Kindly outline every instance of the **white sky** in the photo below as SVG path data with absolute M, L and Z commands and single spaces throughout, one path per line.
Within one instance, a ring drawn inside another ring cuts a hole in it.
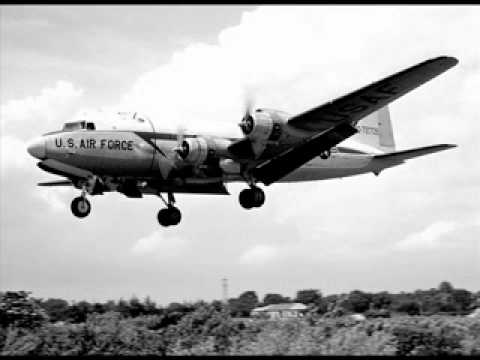
M 1 99 L 0 288 L 32 290 L 35 296 L 99 300 L 150 296 L 159 302 L 221 298 L 221 278 L 228 277 L 231 297 L 243 291 L 278 292 L 290 297 L 301 288 L 317 288 L 328 294 L 356 289 L 371 291 L 396 291 L 435 287 L 444 279 L 456 286 L 478 291 L 480 282 L 480 187 L 478 98 L 480 91 L 480 48 L 474 45 L 480 34 L 480 8 L 465 6 L 336 6 L 268 6 L 264 7 L 210 6 L 114 6 L 4 6 L 0 8 L 0 63 Z M 179 227 L 161 228 L 155 219 L 162 202 L 158 198 L 128 199 L 118 193 L 90 198 L 93 206 L 90 216 L 80 221 L 70 213 L 69 204 L 78 190 L 36 187 L 36 182 L 54 179 L 36 167 L 36 161 L 26 153 L 25 142 L 36 135 L 57 129 L 78 112 L 115 108 L 135 109 L 148 113 L 161 127 L 175 129 L 181 124 L 191 130 L 239 135 L 237 124 L 241 116 L 245 89 L 252 89 L 258 106 L 271 107 L 296 114 L 423 60 L 442 54 L 458 57 L 460 64 L 390 106 L 397 147 L 401 149 L 438 143 L 458 143 L 456 149 L 420 158 L 380 174 L 301 184 L 275 184 L 266 188 L 266 206 L 248 212 L 240 207 L 236 198 L 243 185 L 230 185 L 231 196 L 178 195 L 177 199 L 184 216 Z

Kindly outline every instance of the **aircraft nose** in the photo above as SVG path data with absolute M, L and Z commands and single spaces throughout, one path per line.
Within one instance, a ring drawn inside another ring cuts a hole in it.
M 30 155 L 38 159 L 44 159 L 46 154 L 45 147 L 45 139 L 41 137 L 40 137 L 33 139 L 28 145 L 27 150 Z

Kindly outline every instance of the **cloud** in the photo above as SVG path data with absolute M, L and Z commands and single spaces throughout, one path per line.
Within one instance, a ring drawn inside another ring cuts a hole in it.
M 181 254 L 186 248 L 187 243 L 184 239 L 179 237 L 166 235 L 165 229 L 158 229 L 150 234 L 137 240 L 131 249 L 132 253 L 139 255 L 153 255 L 156 257 L 161 257 L 165 259 L 173 258 Z
M 246 265 L 261 265 L 269 262 L 275 259 L 279 253 L 277 248 L 275 246 L 263 244 L 258 244 L 250 248 L 241 255 L 239 259 L 239 263 Z
M 316 7 L 267 7 L 243 13 L 241 24 L 224 29 L 213 44 L 195 43 L 175 52 L 170 61 L 142 75 L 122 100 L 126 107 L 145 110 L 159 127 L 174 129 L 181 123 L 190 131 L 240 135 L 237 124 L 242 115 L 245 93 L 250 90 L 255 97 L 255 105 L 280 109 L 292 113 L 298 113 L 434 56 L 451 55 L 459 58 L 459 65 L 391 105 L 394 131 L 399 149 L 442 142 L 469 144 L 473 141 L 472 130 L 479 126 L 466 116 L 476 108 L 473 90 L 478 82 L 478 56 L 468 43 L 473 29 L 478 29 L 479 10 L 475 8 L 457 8 L 453 11 L 440 7 L 340 7 L 336 6 Z M 462 148 L 412 161 L 395 169 L 386 170 L 379 178 L 367 175 L 346 179 L 304 184 L 273 185 L 267 189 L 267 203 L 260 218 L 267 223 L 291 223 L 299 235 L 298 244 L 253 247 L 240 257 L 246 260 L 250 251 L 261 260 L 274 253 L 276 257 L 295 254 L 300 258 L 350 258 L 373 253 L 378 249 L 405 236 L 401 229 L 437 221 L 432 217 L 427 219 L 428 209 L 441 199 L 451 181 L 461 178 L 469 179 L 476 169 L 465 168 L 459 159 L 472 158 L 474 151 L 461 155 Z M 398 46 L 410 39 L 416 40 L 398 52 Z M 391 228 L 396 218 L 402 224 L 397 231 Z M 452 118 L 458 124 L 465 124 L 457 130 L 452 125 Z M 448 169 L 462 167 L 455 176 Z M 457 190 L 448 189 L 453 197 Z M 444 23 L 450 24 L 446 34 Z
M 54 87 L 47 87 L 41 90 L 40 95 L 11 100 L 0 106 L 0 114 L 2 130 L 3 135 L 15 136 L 19 139 L 26 140 L 52 130 L 59 129 L 62 123 L 68 120 L 79 105 L 79 101 L 83 94 L 83 90 L 75 87 L 72 83 L 65 81 L 57 81 Z
M 83 90 L 75 87 L 72 83 L 58 80 L 53 87 L 46 87 L 42 89 L 39 95 L 8 101 L 0 107 L 1 130 L 0 145 L 0 168 L 2 180 L 13 177 L 20 171 L 39 171 L 35 164 L 36 160 L 29 155 L 27 151 L 28 141 L 48 131 L 59 129 L 63 123 L 69 120 L 74 113 L 78 111 L 79 102 L 83 94 Z M 53 211 L 65 211 L 68 207 L 61 193 L 66 189 L 57 187 L 53 189 L 34 189 L 34 196 L 47 202 Z
M 274 107 L 295 113 L 304 110 L 371 82 L 383 76 L 430 57 L 448 53 L 459 56 L 463 65 L 471 66 L 473 59 L 466 53 L 458 35 L 467 33 L 477 20 L 472 14 L 477 9 L 467 9 L 453 13 L 435 8 L 417 9 L 405 7 L 388 8 L 384 7 L 262 7 L 250 12 L 245 12 L 240 25 L 227 28 L 220 33 L 216 44 L 194 43 L 174 53 L 170 62 L 142 75 L 124 97 L 124 104 L 132 108 L 139 108 L 151 114 L 163 127 L 174 128 L 181 123 L 188 127 L 208 131 L 234 131 L 242 113 L 245 89 L 253 88 L 258 106 Z M 407 37 L 417 40 L 398 53 L 398 44 L 404 42 Z M 417 24 L 424 21 L 425 16 L 436 19 L 431 26 L 418 28 Z M 439 83 L 436 79 L 437 93 L 441 94 L 448 82 Z M 448 20 L 452 31 L 445 35 L 443 22 Z M 340 21 L 350 26 L 337 26 Z M 379 28 L 383 32 L 390 36 L 381 36 Z
M 404 251 L 411 251 L 433 249 L 442 245 L 442 240 L 445 235 L 457 230 L 460 226 L 458 223 L 449 221 L 440 221 L 430 225 L 422 231 L 411 234 L 401 241 L 395 244 L 395 248 Z
M 70 211 L 70 206 L 72 191 L 72 187 L 55 186 L 57 187 L 40 187 L 36 186 L 33 190 L 34 196 L 42 200 L 48 204 L 50 210 L 54 212 L 68 214 Z
M 31 156 L 27 152 L 27 146 L 26 142 L 14 136 L 5 135 L 0 137 L 0 166 L 1 176 L 7 176 L 10 170 L 15 170 L 24 169 L 33 164 Z
M 233 196 L 219 199 L 213 197 L 179 196 L 185 219 L 177 228 L 159 229 L 152 214 L 160 206 L 153 199 L 133 200 L 107 195 L 102 203 L 94 204 L 99 211 L 91 216 L 104 240 L 98 254 L 120 253 L 123 246 L 144 274 L 158 274 L 158 262 L 152 267 L 145 259 L 175 259 L 180 268 L 199 259 L 205 264 L 185 286 L 165 281 L 165 287 L 178 294 L 187 286 L 197 296 L 210 295 L 199 279 L 210 281 L 223 271 L 251 286 L 252 279 L 244 276 L 248 265 L 274 264 L 283 267 L 270 278 L 273 283 L 285 275 L 285 263 L 295 267 L 291 283 L 317 287 L 319 272 L 335 280 L 326 291 L 349 286 L 360 287 L 374 277 L 375 287 L 390 286 L 394 277 L 399 287 L 410 287 L 413 283 L 401 280 L 406 267 L 393 264 L 408 261 L 412 255 L 406 249 L 430 249 L 446 244 L 448 235 L 461 223 L 438 220 L 459 218 L 476 210 L 474 191 L 480 172 L 476 149 L 479 124 L 475 119 L 480 72 L 478 47 L 472 46 L 473 35 L 479 31 L 479 7 L 420 7 L 268 6 L 244 13 L 240 24 L 222 30 L 214 44 L 194 43 L 175 52 L 169 61 L 140 76 L 125 94 L 111 93 L 120 100 L 111 108 L 144 111 L 154 120 L 157 129 L 174 129 L 185 124 L 188 130 L 241 136 L 237 125 L 242 115 L 245 92 L 251 89 L 257 105 L 298 113 L 433 56 L 450 55 L 460 58 L 459 65 L 390 105 L 398 149 L 440 142 L 459 143 L 459 148 L 422 158 L 384 172 L 377 178 L 371 175 L 317 182 L 266 186 L 267 200 L 263 208 L 245 213 Z M 60 82 L 34 96 L 1 104 L 2 136 L 11 136 L 12 148 L 21 148 L 20 142 L 44 132 L 56 129 L 82 107 L 83 91 L 72 83 Z M 52 211 L 68 211 L 69 202 L 58 194 L 61 188 L 43 189 L 39 196 L 50 204 Z M 136 205 L 137 215 L 110 230 L 105 225 L 125 214 L 120 205 L 130 210 Z M 448 255 L 449 260 L 462 267 L 469 252 L 461 249 Z M 79 223 L 73 237 L 85 238 L 85 232 L 95 227 Z M 122 291 L 150 278 L 136 275 L 133 283 L 116 285 Z M 13 238 L 19 221 L 13 217 L 7 233 Z M 117 269 L 109 255 L 102 265 L 107 269 Z M 21 168 L 22 160 L 12 158 L 8 168 Z M 189 274 L 172 272 L 172 263 L 165 270 L 187 279 Z M 76 275 L 88 279 L 89 273 L 83 267 Z M 385 272 L 377 273 L 375 264 L 385 264 Z M 428 264 L 438 264 L 438 258 L 421 259 Z M 17 201 L 22 210 L 31 198 Z M 259 277 L 258 287 L 271 282 Z M 216 206 L 217 216 L 204 209 Z M 33 214 L 34 221 L 45 221 L 37 214 Z M 165 295 L 158 288 L 152 288 L 160 297 Z M 465 279 L 460 271 L 454 281 Z M 79 261 L 73 249 L 71 261 Z M 191 244 L 186 239 L 205 239 Z M 141 49 L 133 47 L 130 52 L 138 54 Z M 150 225 L 155 231 L 142 233 Z M 399 250 L 391 260 L 392 248 Z M 98 69 L 91 67 L 93 78 Z M 232 231 L 240 225 L 243 231 Z M 415 234 L 411 229 L 424 229 Z M 116 236 L 102 236 L 114 232 Z

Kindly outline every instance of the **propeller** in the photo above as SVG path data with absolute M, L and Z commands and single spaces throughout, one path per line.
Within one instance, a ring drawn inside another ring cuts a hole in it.
M 188 142 L 184 141 L 184 138 L 185 128 L 181 126 L 177 129 L 177 144 L 173 149 L 174 152 L 179 155 L 181 159 L 185 159 L 187 157 L 189 149 Z
M 254 124 L 254 120 L 252 115 L 253 105 L 253 100 L 251 95 L 247 94 L 244 105 L 245 112 L 240 123 L 238 124 L 244 134 L 248 135 L 253 129 Z
M 159 157 L 159 167 L 163 177 L 166 179 L 168 175 L 173 168 L 177 169 L 180 164 L 188 153 L 188 149 L 189 148 L 185 149 L 185 143 L 188 148 L 188 143 L 184 142 L 184 138 L 185 128 L 181 126 L 177 127 L 176 145 L 170 150 L 165 152 L 165 157 Z

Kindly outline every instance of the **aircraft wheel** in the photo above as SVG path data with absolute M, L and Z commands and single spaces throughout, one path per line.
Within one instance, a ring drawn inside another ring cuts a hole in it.
M 262 189 L 255 187 L 254 188 L 242 190 L 239 195 L 239 201 L 242 207 L 246 209 L 250 209 L 254 207 L 259 207 L 263 205 L 265 201 L 265 195 Z
M 181 220 L 181 213 L 179 209 L 175 207 L 171 207 L 168 210 L 169 225 L 177 225 Z
M 251 209 L 253 206 L 253 198 L 251 189 L 245 189 L 241 191 L 239 195 L 239 201 L 241 206 L 246 209 Z
M 158 213 L 157 218 L 160 225 L 164 226 L 177 225 L 181 220 L 181 213 L 179 209 L 175 207 L 168 207 L 170 208 L 161 209 Z
M 263 190 L 259 188 L 256 187 L 252 189 L 251 188 L 254 207 L 259 207 L 263 205 L 265 201 L 265 194 Z
M 168 209 L 164 208 L 166 209 L 161 209 L 158 213 L 157 218 L 160 225 L 165 226 L 169 226 L 170 224 L 169 225 Z
M 90 202 L 85 198 L 81 197 L 76 197 L 78 198 L 74 198 L 71 204 L 71 210 L 73 214 L 77 217 L 82 218 L 86 217 L 90 212 L 91 208 Z

